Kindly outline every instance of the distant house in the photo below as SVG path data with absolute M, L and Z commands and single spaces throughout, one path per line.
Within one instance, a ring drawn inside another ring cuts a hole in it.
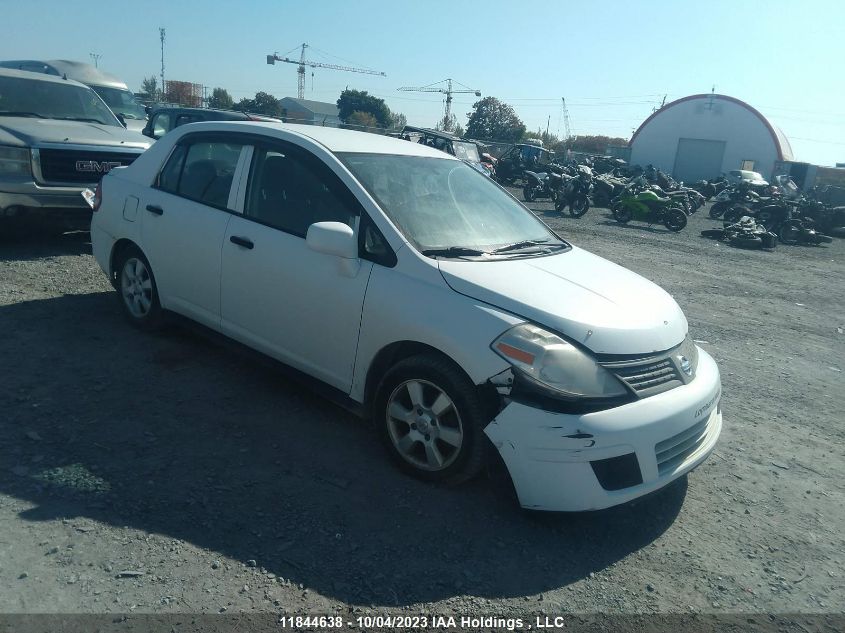
M 339 116 L 339 110 L 336 104 L 289 97 L 280 99 L 280 104 L 284 111 L 285 120 L 292 123 L 302 123 L 332 127 L 339 127 L 341 123 Z

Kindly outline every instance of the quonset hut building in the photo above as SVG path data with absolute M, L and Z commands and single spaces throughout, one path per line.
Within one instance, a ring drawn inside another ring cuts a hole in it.
M 789 161 L 793 159 L 791 147 L 783 133 L 752 106 L 736 98 L 717 94 L 699 94 L 682 98 L 667 104 L 655 112 L 643 122 L 632 136 L 630 162 L 644 166 L 651 164 L 679 180 L 688 182 L 716 177 L 729 171 L 741 169 L 759 172 L 770 180 L 777 161 Z

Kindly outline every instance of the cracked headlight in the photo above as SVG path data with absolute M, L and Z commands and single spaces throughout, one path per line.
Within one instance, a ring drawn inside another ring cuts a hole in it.
M 552 332 L 531 324 L 522 324 L 507 331 L 492 343 L 492 349 L 511 364 L 519 375 L 540 391 L 548 395 L 566 400 L 601 399 L 611 399 L 628 395 L 628 391 L 618 379 L 600 365 L 590 356 Z

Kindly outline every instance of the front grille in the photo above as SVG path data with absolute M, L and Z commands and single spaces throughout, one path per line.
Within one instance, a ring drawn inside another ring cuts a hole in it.
M 689 428 L 657 444 L 655 450 L 659 476 L 672 471 L 694 453 L 707 435 L 708 426 L 711 416 L 708 417 Z
M 667 357 L 656 359 L 649 359 L 642 361 L 631 361 L 627 363 L 608 363 L 604 366 L 629 386 L 641 397 L 652 395 L 680 386 L 683 382 L 674 363 Z
M 111 167 L 119 165 L 124 166 L 131 164 L 140 154 L 134 153 L 87 150 L 49 149 L 39 149 L 41 174 L 44 182 L 59 183 L 97 183 Z

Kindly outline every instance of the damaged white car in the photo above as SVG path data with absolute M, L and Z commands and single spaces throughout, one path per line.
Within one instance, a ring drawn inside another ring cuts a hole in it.
M 720 379 L 715 361 L 691 341 L 685 316 L 668 293 L 634 273 L 569 244 L 495 183 L 459 160 L 431 148 L 382 136 L 329 128 L 247 122 L 189 124 L 168 134 L 128 167 L 111 170 L 98 187 L 91 229 L 94 255 L 115 286 L 128 319 L 143 330 L 158 326 L 167 310 L 183 315 L 276 359 L 328 387 L 325 391 L 374 420 L 390 454 L 403 469 L 427 480 L 455 482 L 471 478 L 497 450 L 509 472 L 522 507 L 558 511 L 598 509 L 622 503 L 660 488 L 701 464 L 713 449 L 721 432 Z

